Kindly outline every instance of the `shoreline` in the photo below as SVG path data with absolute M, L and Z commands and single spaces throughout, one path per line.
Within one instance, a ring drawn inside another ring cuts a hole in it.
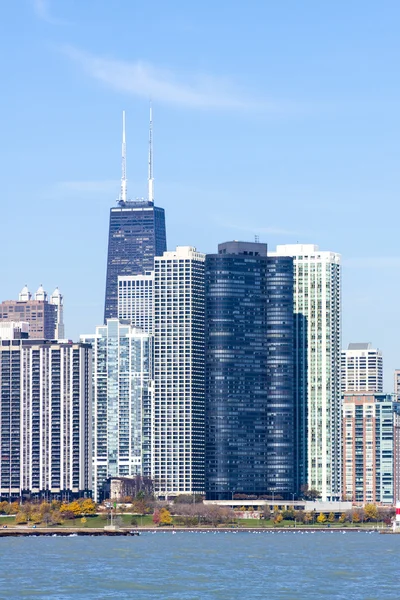
M 397 534 L 390 529 L 346 527 L 326 528 L 319 527 L 315 528 L 311 527 L 305 528 L 232 528 L 227 527 L 207 528 L 189 528 L 191 527 L 167 528 L 158 527 L 152 528 L 147 527 L 123 528 L 114 531 L 106 530 L 102 528 L 57 528 L 53 527 L 39 528 L 33 529 L 12 527 L 5 529 L 0 529 L 0 537 L 30 537 L 45 536 L 49 537 L 92 536 L 134 537 L 138 536 L 142 533 L 169 533 L 171 534 L 179 532 L 188 533 L 284 533 L 314 533 L 318 532 L 331 533 L 355 533 L 360 532 L 386 534 Z

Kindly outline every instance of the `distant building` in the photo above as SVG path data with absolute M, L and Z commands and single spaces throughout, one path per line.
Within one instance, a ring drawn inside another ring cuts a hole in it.
M 60 340 L 65 339 L 65 334 L 63 314 L 63 297 L 58 288 L 58 286 L 54 291 L 50 298 L 50 303 L 56 307 L 56 318 L 55 335 L 55 339 Z
M 89 345 L 27 339 L 20 339 L 2 339 L 0 345 L 0 498 L 10 500 L 26 498 L 69 500 L 91 494 L 92 472 L 91 349 Z
M 204 492 L 205 399 L 204 380 L 205 358 L 205 344 L 204 325 L 205 313 L 204 268 L 205 256 L 192 247 L 177 247 L 176 251 L 164 252 L 163 256 L 155 258 L 154 286 L 154 417 L 152 451 L 152 475 L 156 492 L 163 496 L 184 493 Z
M 341 494 L 341 473 L 342 465 L 340 359 L 341 343 L 341 259 L 338 253 L 319 250 L 318 246 L 307 244 L 293 244 L 291 245 L 278 245 L 275 252 L 269 252 L 269 256 L 291 256 L 294 261 L 295 362 L 296 392 L 296 450 L 298 469 L 297 476 L 299 484 L 307 483 L 310 488 L 316 489 L 321 493 L 322 501 L 340 500 Z
M 0 322 L 0 340 L 26 339 L 29 337 L 29 323 L 23 322 L 13 321 L 8 322 Z
M 383 393 L 383 362 L 382 353 L 379 349 L 374 349 L 370 343 L 350 343 L 347 350 L 342 350 L 341 355 L 341 388 L 342 394 L 353 392 L 372 392 Z
M 154 256 L 161 256 L 166 249 L 166 238 L 164 209 L 154 206 L 153 202 L 143 201 L 128 201 L 116 207 L 111 208 L 108 250 L 105 307 L 105 321 L 110 318 L 116 318 L 118 313 L 118 276 L 139 275 L 154 269 Z
M 141 275 L 154 269 L 154 258 L 162 255 L 167 248 L 166 243 L 165 214 L 163 209 L 154 205 L 153 153 L 152 148 L 152 109 L 150 113 L 148 172 L 148 198 L 133 201 L 127 199 L 126 156 L 125 129 L 125 113 L 123 113 L 122 162 L 121 192 L 117 207 L 111 208 L 110 213 L 105 301 L 104 322 L 111 318 L 118 318 L 118 277 Z
M 151 466 L 151 423 L 153 400 L 153 391 L 151 378 L 152 364 L 152 338 L 147 333 L 120 322 L 116 319 L 108 319 L 106 325 L 97 327 L 95 334 L 81 336 L 81 340 L 92 345 L 93 352 L 93 487 L 95 498 L 101 498 L 103 484 L 111 477 L 126 477 L 138 475 L 150 476 Z
M 206 498 L 212 500 L 230 500 L 237 493 L 255 495 L 270 494 L 292 497 L 294 490 L 294 361 L 293 282 L 293 259 L 289 257 L 267 257 L 267 244 L 233 241 L 218 245 L 218 254 L 207 254 L 205 269 L 206 295 Z
M 396 473 L 399 469 L 399 427 L 400 405 L 394 396 L 369 392 L 344 393 L 343 416 L 343 498 L 354 502 L 392 504 L 396 501 L 396 488 L 400 486 L 396 480 Z
M 148 333 L 153 333 L 153 300 L 154 278 L 154 272 L 150 272 L 143 275 L 129 276 L 118 276 L 118 319 L 129 322 L 134 327 L 139 328 Z
M 3 301 L 0 305 L 0 323 L 9 322 L 29 322 L 29 337 L 35 339 L 64 339 L 63 306 L 63 298 L 58 289 L 55 290 L 49 300 L 47 294 L 41 285 L 36 292 L 33 299 L 31 294 L 26 286 L 21 290 L 18 301 L 11 300 Z
M 400 401 L 400 369 L 396 369 L 394 372 L 394 393 Z

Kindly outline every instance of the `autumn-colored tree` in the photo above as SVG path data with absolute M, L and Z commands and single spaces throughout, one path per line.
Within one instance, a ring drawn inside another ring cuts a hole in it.
M 7 510 L 9 505 L 8 502 L 4 501 L 0 502 L 0 514 L 7 514 Z
M 153 514 L 152 520 L 155 525 L 159 525 L 160 521 L 160 511 L 156 509 Z
M 7 514 L 17 514 L 20 510 L 20 504 L 17 502 L 15 501 L 11 503 L 9 507 L 9 513 Z
M 353 511 L 352 516 L 352 522 L 355 523 L 359 523 L 361 519 L 359 513 L 357 511 Z
M 306 512 L 304 516 L 304 522 L 306 523 L 310 523 L 313 519 L 313 513 L 311 512 Z
M 274 522 L 275 524 L 279 524 L 283 521 L 283 517 L 281 513 L 277 513 L 274 518 Z
M 345 523 L 347 517 L 346 513 L 342 513 L 340 517 L 339 518 L 339 523 L 341 523 L 341 524 Z
M 131 511 L 136 514 L 142 515 L 146 514 L 150 511 L 150 507 L 144 499 L 135 499 L 132 504 L 132 506 Z
M 58 511 L 56 510 L 51 513 L 51 520 L 52 524 L 57 525 L 62 524 L 63 522 L 63 516 L 65 516 L 65 514 L 63 515 Z
M 65 515 L 65 518 L 73 518 L 80 515 L 82 511 L 81 510 L 81 506 L 79 502 L 75 501 L 74 501 L 70 503 L 63 503 L 60 508 L 60 512 L 64 515 Z M 67 513 L 70 515 L 66 516 L 66 514 Z
M 172 517 L 168 509 L 166 508 L 162 508 L 160 512 L 160 525 L 171 525 L 172 523 Z
M 40 504 L 39 508 L 41 515 L 48 514 L 51 512 L 51 506 L 49 502 L 44 501 Z
M 327 519 L 325 514 L 321 512 L 318 516 L 317 518 L 317 522 L 321 524 L 325 523 Z
M 85 525 L 87 521 L 86 517 L 82 517 L 80 520 L 83 525 Z
M 25 512 L 20 512 L 16 515 L 15 522 L 17 524 L 25 524 L 28 522 L 28 518 Z
M 57 511 L 59 511 L 62 503 L 58 500 L 52 500 L 51 505 L 51 509 Z
M 375 504 L 366 504 L 364 508 L 365 520 L 371 521 L 376 520 L 378 520 L 378 510 Z
M 92 499 L 89 498 L 85 499 L 81 502 L 81 513 L 84 515 L 92 515 L 96 513 L 96 504 Z
M 38 524 L 42 522 L 42 516 L 40 512 L 38 511 L 33 511 L 30 518 L 33 524 Z
M 335 516 L 333 512 L 330 512 L 328 516 L 328 519 L 327 519 L 329 523 L 334 523 L 335 521 Z

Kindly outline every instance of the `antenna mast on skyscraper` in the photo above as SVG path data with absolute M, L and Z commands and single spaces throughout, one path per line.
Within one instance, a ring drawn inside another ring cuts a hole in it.
M 125 122 L 125 110 L 122 114 L 123 118 L 122 143 L 122 168 L 121 183 L 120 202 L 124 204 L 127 200 L 127 189 L 126 166 L 126 145 Z
M 149 132 L 149 144 L 148 167 L 148 198 L 149 202 L 154 202 L 154 189 L 153 168 L 153 149 L 152 145 L 153 141 L 152 136 L 152 129 L 153 125 L 152 114 L 152 104 L 150 101 L 150 109 Z

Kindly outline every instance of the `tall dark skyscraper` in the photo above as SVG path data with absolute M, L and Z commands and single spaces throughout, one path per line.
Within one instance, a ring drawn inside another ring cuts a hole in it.
M 137 275 L 154 269 L 154 256 L 161 256 L 166 249 L 166 234 L 164 209 L 154 206 L 154 186 L 152 158 L 152 116 L 150 108 L 149 162 L 148 189 L 148 200 L 139 200 L 133 201 L 127 200 L 125 121 L 125 113 L 123 113 L 122 170 L 120 199 L 117 207 L 111 208 L 110 217 L 106 283 L 104 320 L 118 317 L 118 275 Z
M 267 258 L 267 244 L 237 242 L 219 244 L 218 254 L 207 255 L 205 272 L 206 290 L 206 494 L 208 499 L 231 499 L 234 493 L 290 495 L 294 492 L 294 374 L 293 265 L 291 258 L 285 261 Z

